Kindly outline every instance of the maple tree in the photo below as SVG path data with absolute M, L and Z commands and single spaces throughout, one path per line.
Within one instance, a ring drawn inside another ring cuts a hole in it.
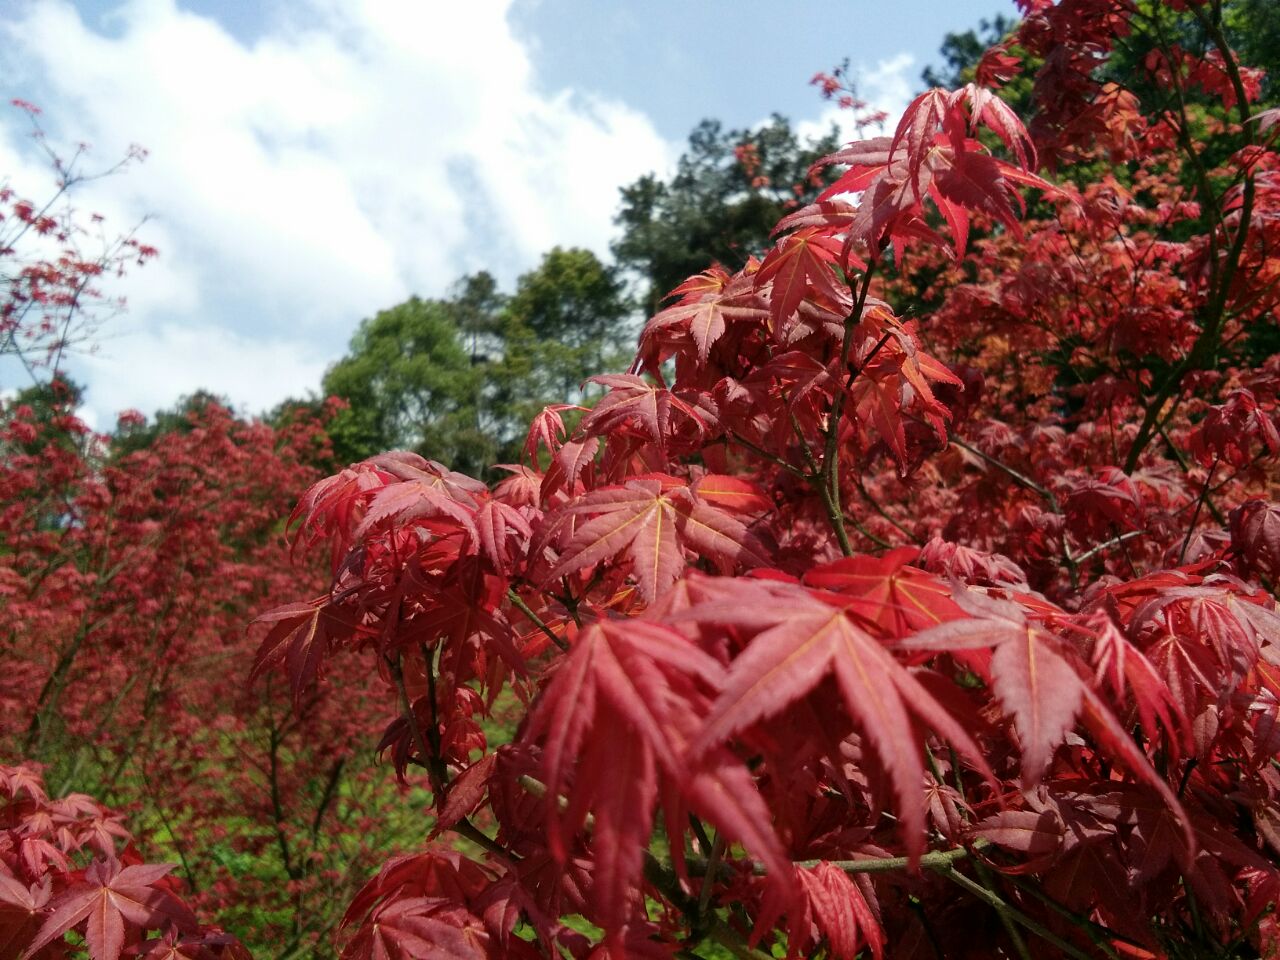
M 535 420 L 523 462 L 492 490 L 415 454 L 374 456 L 315 486 L 292 516 L 295 544 L 328 551 L 333 583 L 315 600 L 267 614 L 258 670 L 282 662 L 301 697 L 346 649 L 375 650 L 400 712 L 383 737 L 402 773 L 422 767 L 435 795 L 436 830 L 453 829 L 485 853 L 484 864 L 437 847 L 391 862 L 351 906 L 345 957 L 668 955 L 714 941 L 744 956 L 771 944 L 792 954 L 1166 954 L 1177 941 L 1274 949 L 1277 662 L 1280 621 L 1267 577 L 1276 553 L 1268 468 L 1277 455 L 1275 358 L 1249 366 L 1248 333 L 1275 310 L 1272 113 L 1252 114 L 1260 87 L 1222 39 L 1218 4 L 1028 3 L 1014 42 L 984 57 L 979 80 L 1037 63 L 1033 132 L 986 86 L 930 90 L 913 101 L 893 134 L 851 144 L 820 163 L 842 170 L 814 202 L 783 217 L 773 247 L 734 274 L 716 266 L 680 285 L 646 327 L 631 371 L 594 378 L 607 392 L 569 433 L 553 407 Z M 1093 79 L 1098 61 L 1120 39 L 1145 31 L 1154 48 L 1145 68 L 1162 85 L 1192 84 L 1220 98 L 1219 111 L 1142 103 L 1134 92 Z M 508 684 L 531 708 L 514 741 L 490 750 L 477 718 Z M 1038 174 L 1039 160 L 1082 163 L 1104 151 L 1124 172 L 1083 188 Z M 1159 29 L 1171 17 L 1193 18 L 1207 39 L 1204 51 L 1175 50 Z M 1208 131 L 1234 149 L 1212 170 L 1194 144 Z M 903 320 L 893 301 L 935 299 L 922 320 Z M 561 919 L 576 913 L 600 928 L 591 938 Z M 956 911 L 977 901 L 991 911 L 963 922 Z
M 818 163 L 823 192 L 779 221 L 772 245 L 734 272 L 715 264 L 677 286 L 644 328 L 631 369 L 592 378 L 605 394 L 585 412 L 557 403 L 533 418 L 522 457 L 493 488 L 414 452 L 375 455 L 312 484 L 287 522 L 295 552 L 327 562 L 327 576 L 257 618 L 256 677 L 285 676 L 299 710 L 371 662 L 387 717 L 381 744 L 401 778 L 430 788 L 429 843 L 390 859 L 352 900 L 338 932 L 344 958 L 721 956 L 1068 957 L 1278 956 L 1280 944 L 1280 617 L 1275 594 L 1280 558 L 1280 355 L 1268 348 L 1280 302 L 1280 111 L 1262 103 L 1262 79 L 1228 44 L 1223 0 L 1021 0 L 1022 22 L 977 63 L 972 84 L 920 94 L 891 134 L 848 145 Z M 514 697 L 526 712 L 510 742 L 491 743 L 483 721 L 499 697 Z M 1036 107 L 1027 125 L 993 89 L 1021 73 Z
M 484 863 L 436 847 L 391 862 L 351 905 L 344 956 L 667 956 L 717 943 L 738 954 L 1065 956 L 1170 955 L 1183 947 L 1273 954 L 1278 940 L 1270 906 L 1280 888 L 1276 746 L 1280 622 L 1269 577 L 1275 563 L 1276 357 L 1256 361 L 1249 339 L 1276 309 L 1275 111 L 1253 111 L 1261 86 L 1222 38 L 1220 3 L 1026 2 L 1018 32 L 977 66 L 979 82 L 1033 68 L 1037 112 L 1031 129 L 985 85 L 922 93 L 891 134 L 851 144 L 819 163 L 840 171 L 814 202 L 782 218 L 772 247 L 734 274 L 716 266 L 680 285 L 646 327 L 631 371 L 594 378 L 607 392 L 570 433 L 553 407 L 534 421 L 524 462 L 492 490 L 414 454 L 376 456 L 318 484 L 293 513 L 294 542 L 329 552 L 333 583 L 314 601 L 269 614 L 258 669 L 283 662 L 299 697 L 347 650 L 375 650 L 401 712 L 384 736 L 403 772 L 421 766 L 433 789 L 437 822 L 482 848 Z M 1143 67 L 1156 89 L 1194 87 L 1218 101 L 1216 110 L 1094 79 L 1110 49 L 1150 43 Z M 531 706 L 513 742 L 490 749 L 476 718 L 508 684 Z M 1084 164 L 1101 155 L 1117 170 L 1094 183 L 1044 179 L 1039 164 Z M 1174 20 L 1200 30 L 1200 51 L 1169 40 Z M 903 319 L 894 300 L 930 306 L 920 319 Z M 588 937 L 562 919 L 577 913 L 600 929 Z
M 36 200 L 22 194 L 8 179 L 0 180 L 0 357 L 15 358 L 36 383 L 45 371 L 57 375 L 66 352 L 89 341 L 97 327 L 123 304 L 107 295 L 101 284 L 104 278 L 122 274 L 129 265 L 141 266 L 157 255 L 157 250 L 129 232 L 112 237 L 105 232 L 102 215 L 79 216 L 73 204 L 74 195 L 89 181 L 108 176 L 144 159 L 146 151 L 134 145 L 118 163 L 98 171 L 86 171 L 88 147 L 82 143 L 66 156 L 51 145 L 40 122 L 40 109 L 24 100 L 13 100 L 10 105 L 28 115 L 32 137 L 52 173 L 53 183 L 45 198 Z
M 270 676 L 248 688 L 238 664 L 253 655 L 243 624 L 259 607 L 284 601 L 308 578 L 320 588 L 319 569 L 293 566 L 279 537 L 280 518 L 301 484 L 318 478 L 329 457 L 324 417 L 301 412 L 277 429 L 239 419 L 215 402 L 198 403 L 178 422 L 134 445 L 149 429 L 138 414 L 125 415 L 115 437 L 93 434 L 72 412 L 76 396 L 55 380 L 47 390 L 47 410 L 10 402 L 0 419 L 0 602 L 6 621 L 0 637 L 0 755 L 41 762 L 51 796 L 88 791 L 112 804 L 135 827 L 137 851 L 149 860 L 176 860 L 185 899 L 204 916 L 236 929 L 248 944 L 301 954 L 323 939 L 357 884 L 347 866 L 376 864 L 403 828 L 371 816 L 396 789 L 374 773 L 376 679 L 358 674 L 294 705 L 286 686 Z

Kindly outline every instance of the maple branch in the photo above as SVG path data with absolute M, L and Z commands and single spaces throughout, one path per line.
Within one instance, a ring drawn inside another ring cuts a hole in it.
M 436 753 L 424 734 L 411 703 L 403 675 L 401 657 L 398 652 L 395 657 L 384 656 L 398 692 L 402 711 L 412 738 L 421 755 L 436 799 L 442 798 L 444 791 L 444 781 L 435 763 Z
M 1189 9 L 1213 42 L 1222 58 L 1222 67 L 1227 74 L 1236 98 L 1236 107 L 1240 115 L 1243 137 L 1249 145 L 1255 143 L 1254 130 L 1248 125 L 1251 118 L 1248 97 L 1234 52 L 1223 34 L 1219 20 L 1208 16 L 1192 3 Z M 1217 10 L 1219 18 L 1221 13 Z
M 889 339 L 890 334 L 886 332 L 875 345 L 865 360 L 857 368 L 850 369 L 854 334 L 863 312 L 874 272 L 874 262 L 865 269 L 852 309 L 845 319 L 839 370 L 850 370 L 847 383 L 834 394 L 825 433 L 825 444 L 820 474 L 816 481 L 820 495 L 843 555 L 852 556 L 854 552 L 845 524 L 839 486 L 839 434 L 847 393 L 857 375 L 865 368 Z
M 707 916 L 704 911 L 709 897 L 709 887 L 705 879 L 703 889 L 698 901 L 694 902 L 684 893 L 679 880 L 670 869 L 662 864 L 650 850 L 644 850 L 644 873 L 647 880 L 673 904 L 694 921 L 709 920 L 705 935 L 740 957 L 750 960 L 770 960 L 770 955 L 748 946 L 737 933 L 713 914 Z M 549 792 L 545 784 L 530 775 L 521 775 L 516 780 L 528 793 L 539 798 L 546 798 Z M 723 851 L 724 845 L 718 833 L 711 852 L 711 863 L 717 858 L 717 849 Z M 583 821 L 584 830 L 592 832 L 595 826 L 594 817 L 588 812 Z M 555 799 L 558 808 L 562 811 L 568 808 L 568 798 L 558 794 Z M 706 874 L 707 880 L 717 871 L 713 869 Z
M 1244 171 L 1239 218 L 1235 234 L 1221 264 L 1218 230 L 1225 227 L 1221 199 L 1212 189 L 1208 172 L 1189 132 L 1187 103 L 1179 71 L 1169 72 L 1178 101 L 1180 122 L 1172 123 L 1179 145 L 1190 161 L 1197 182 L 1198 198 L 1209 210 L 1211 221 L 1208 233 L 1208 295 L 1201 311 L 1201 331 L 1190 351 L 1169 371 L 1148 406 L 1125 461 L 1124 472 L 1130 475 L 1136 467 L 1141 454 L 1157 434 L 1161 412 L 1172 397 L 1173 403 L 1164 419 L 1168 419 L 1180 402 L 1182 379 L 1193 370 L 1209 368 L 1208 360 L 1218 351 L 1232 281 L 1238 268 L 1251 221 L 1255 197 L 1255 181 L 1251 167 Z M 1236 96 L 1241 120 L 1241 134 L 1247 145 L 1255 142 L 1247 96 L 1234 54 L 1217 24 L 1192 4 L 1190 9 L 1220 53 L 1226 73 Z M 1154 29 L 1160 50 L 1171 63 L 1175 58 L 1159 16 L 1151 13 L 1146 18 Z
M 1194 507 L 1179 553 L 1178 560 L 1179 567 L 1183 563 L 1202 508 L 1209 493 L 1213 477 L 1221 458 L 1216 456 L 1209 469 Z
M 1055 495 L 1047 488 L 1042 486 L 1020 472 L 977 448 L 951 435 L 950 442 L 972 453 L 989 464 L 1003 471 L 1017 481 L 1046 499 L 1052 512 L 1060 515 L 1062 511 Z M 1073 590 L 1078 588 L 1078 561 L 1072 554 L 1065 529 L 1062 535 L 1062 546 L 1063 556 Z
M 1189 353 L 1172 368 L 1153 399 L 1149 403 L 1140 426 L 1138 433 L 1130 447 L 1124 465 L 1124 473 L 1131 474 L 1135 470 L 1141 455 L 1157 431 L 1162 412 L 1184 377 L 1193 367 L 1191 358 L 1202 341 L 1204 333 Z
M 725 849 L 725 841 L 722 833 L 717 831 L 707 862 L 707 871 L 703 879 L 698 901 L 698 916 L 704 916 L 710 902 L 713 879 Z
M 179 834 L 175 831 L 162 803 L 158 799 L 154 786 L 144 764 L 137 765 L 144 788 L 178 857 L 187 882 L 193 892 L 202 888 L 198 881 Z
M 748 449 L 760 457 L 802 478 L 809 479 L 809 474 L 787 461 L 767 451 L 733 431 L 728 431 L 727 435 L 736 443 Z
M 1025 941 L 1010 910 L 995 907 L 1000 920 L 1020 960 L 1032 960 Z M 982 886 L 987 889 L 992 889 L 994 884 L 991 870 L 980 860 L 975 860 L 973 865 Z
M 1159 432 L 1167 447 L 1184 474 L 1189 474 L 1191 470 L 1191 465 L 1186 456 L 1176 445 L 1168 433 L 1167 429 L 1163 425 Z M 1212 498 L 1206 498 L 1206 504 L 1211 514 L 1220 525 L 1227 526 L 1227 519 Z M 1209 492 L 1215 492 L 1236 476 L 1234 472 L 1228 479 Z M 1185 509 L 1185 505 L 1177 511 L 1175 511 L 1175 515 Z
M 773 960 L 773 955 L 747 945 L 737 933 L 725 924 L 716 922 L 708 932 L 709 939 L 728 950 L 736 957 L 742 960 Z
M 1143 948 L 1141 943 L 1067 907 L 1043 891 L 1039 886 L 1025 878 L 1015 874 L 1005 874 L 1005 878 L 1015 886 L 1033 896 L 1052 910 L 1084 930 L 1098 947 L 1113 960 L 1118 960 L 1119 955 L 1107 941 L 1114 940 L 1134 947 Z
M 950 867 L 950 866 L 935 869 L 940 875 L 953 882 L 990 906 L 1002 916 L 1007 916 L 1013 921 L 1076 960 L 1092 960 L 1089 955 L 1055 934 L 1043 925 L 1018 910 L 997 894 Z
M 1077 564 L 1081 564 L 1107 549 L 1143 535 L 1149 531 L 1143 529 L 1123 533 L 1093 547 L 1073 559 Z
M 813 868 L 824 862 L 848 874 L 870 874 L 887 873 L 910 869 L 912 865 L 910 856 L 895 857 L 865 857 L 842 860 L 813 859 L 793 862 L 797 868 Z M 934 851 L 921 855 L 917 862 L 921 868 L 935 870 L 949 869 L 953 864 L 969 858 L 976 852 L 985 849 L 990 843 L 979 839 L 970 847 L 957 847 Z M 704 876 L 716 866 L 712 858 L 704 859 L 691 858 L 687 862 L 690 876 Z M 757 862 L 752 864 L 753 874 L 766 875 L 765 865 Z M 728 869 L 722 863 L 719 869 Z
M 864 874 L 883 873 L 909 869 L 911 865 L 911 857 L 870 857 L 826 862 L 846 873 L 853 874 Z M 917 863 L 922 868 L 940 871 L 950 868 L 952 864 L 969 858 L 973 852 L 984 848 L 988 844 L 979 840 L 972 848 L 958 847 L 935 851 L 921 855 Z M 796 861 L 797 867 L 813 867 L 825 862 L 821 860 Z M 762 874 L 764 870 L 762 865 L 757 865 L 756 872 Z
M 507 599 L 516 607 L 561 650 L 566 652 L 570 649 L 568 643 L 554 632 L 523 600 L 513 588 L 507 588 Z
M 402 709 L 411 734 L 426 763 L 428 775 L 433 791 L 433 800 L 438 801 L 444 797 L 447 781 L 447 770 L 441 771 L 442 762 L 437 754 L 432 753 L 411 704 L 403 676 L 400 655 L 384 657 L 398 690 Z M 489 852 L 505 857 L 512 856 L 503 847 L 472 824 L 468 818 L 464 817 L 450 829 Z
M 847 518 L 861 534 L 873 543 L 883 549 L 893 549 L 893 544 L 876 535 L 865 526 L 856 516 L 851 515 Z
M 284 824 L 285 819 L 279 781 L 279 749 L 282 738 L 279 728 L 275 724 L 273 715 L 269 735 L 269 790 L 272 813 L 274 832 L 281 855 L 282 864 L 287 875 L 294 881 L 301 879 L 301 871 L 294 865 L 292 854 Z
M 337 787 L 346 762 L 345 758 L 339 758 L 331 768 L 319 803 L 311 825 L 311 834 L 313 841 L 317 840 L 322 822 L 336 794 Z
M 821 470 L 805 435 L 798 419 L 789 405 L 784 392 L 783 399 L 788 406 L 788 414 L 793 431 L 800 443 L 801 452 L 809 472 L 805 476 L 810 483 L 816 482 L 820 474 Z
M 431 750 L 430 761 L 437 771 L 442 790 L 447 783 L 448 777 L 448 769 L 441 756 L 441 743 L 439 729 L 439 713 L 434 665 L 434 652 L 428 649 L 425 643 L 420 641 L 418 645 L 420 657 L 423 659 L 430 716 L 430 726 L 426 733 Z
M 859 492 L 878 514 L 898 530 L 911 541 L 919 545 L 923 545 L 923 540 L 890 515 L 885 509 L 868 491 L 861 476 L 855 476 L 855 484 Z
M 949 442 L 977 456 L 990 465 L 1004 472 L 1019 483 L 1043 497 L 1049 502 L 1054 513 L 1060 513 L 1056 498 L 1052 492 L 1012 467 L 987 454 L 979 449 L 954 436 L 950 436 Z

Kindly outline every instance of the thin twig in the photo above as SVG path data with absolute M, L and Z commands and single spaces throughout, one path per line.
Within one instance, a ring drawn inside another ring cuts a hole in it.
M 800 477 L 808 479 L 809 474 L 787 461 L 765 450 L 756 444 L 733 431 L 728 431 L 727 436 L 732 442 L 744 447 L 756 455 Z
M 508 600 L 518 609 L 560 649 L 567 652 L 569 648 L 568 643 L 552 631 L 550 627 L 530 608 L 514 589 L 508 588 L 507 595 Z
M 1015 908 L 997 894 L 950 867 L 944 867 L 937 870 L 940 875 L 950 880 L 999 912 L 1004 911 L 1015 922 L 1076 960 L 1092 960 L 1089 955 Z
M 1112 538 L 1089 549 L 1075 558 L 1076 564 L 1081 564 L 1110 547 L 1122 544 L 1129 540 L 1134 539 L 1147 533 L 1145 529 L 1130 531 Z
M 1209 469 L 1199 495 L 1196 501 L 1179 554 L 1178 565 L 1182 565 L 1199 517 L 1202 508 L 1209 493 L 1213 477 L 1221 458 L 1216 457 Z
M 1002 471 L 1019 483 L 1043 497 L 1049 502 L 1054 513 L 1060 513 L 1057 500 L 1053 493 L 1049 490 L 1012 467 L 989 455 L 979 449 L 951 435 L 948 442 L 977 456 L 985 462 Z

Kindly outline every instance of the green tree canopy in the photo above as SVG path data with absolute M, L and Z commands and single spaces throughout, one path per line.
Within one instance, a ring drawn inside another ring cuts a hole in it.
M 413 298 L 362 322 L 351 340 L 348 354 L 327 371 L 323 381 L 324 393 L 344 398 L 350 406 L 335 419 L 330 431 L 339 460 L 354 460 L 394 447 L 415 450 L 463 471 L 485 466 L 493 442 L 480 429 L 478 402 L 482 374 L 464 347 L 457 319 L 447 302 Z
M 160 436 L 173 432 L 189 432 L 210 405 L 231 409 L 230 399 L 200 388 L 192 393 L 182 396 L 170 407 L 158 410 L 151 421 L 130 421 L 119 424 L 112 438 L 112 451 L 114 456 L 121 456 L 150 447 Z
M 1005 37 L 1015 25 L 1016 21 L 999 14 L 989 20 L 985 18 L 980 20 L 977 29 L 970 29 L 961 33 L 951 32 L 945 35 L 938 51 L 944 63 L 940 66 L 928 65 L 920 75 L 925 87 L 942 87 L 951 90 L 973 80 L 973 71 L 987 49 Z
M 330 427 L 337 457 L 346 463 L 389 449 L 408 449 L 477 476 L 494 463 L 516 460 L 529 419 L 546 404 L 581 399 L 580 383 L 613 361 L 634 336 L 627 321 L 632 309 L 616 269 L 605 265 L 589 250 L 556 248 L 546 254 L 538 267 L 518 277 L 515 294 L 503 295 L 491 275 L 484 272 L 459 279 L 448 298 L 435 300 L 412 299 L 363 322 L 352 339 L 347 355 L 328 371 L 323 382 L 324 393 L 341 397 L 351 405 Z
M 599 373 L 625 347 L 630 347 L 634 332 L 626 322 L 633 308 L 617 269 L 603 264 L 591 251 L 555 248 L 545 255 L 539 267 L 520 276 L 515 293 L 505 307 L 503 334 L 514 349 L 517 342 L 524 351 L 533 350 L 534 358 L 550 381 L 543 393 L 566 399 L 587 376 Z

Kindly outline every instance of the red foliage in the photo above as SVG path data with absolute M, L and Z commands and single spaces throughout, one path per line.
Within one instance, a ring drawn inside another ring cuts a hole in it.
M 31 766 L 0 766 L 0 956 L 9 960 L 53 960 L 68 956 L 63 936 L 74 930 L 94 959 L 117 960 L 123 955 L 194 960 L 248 960 L 249 953 L 232 937 L 215 927 L 202 925 L 179 896 L 181 886 L 170 876 L 173 866 L 143 863 L 121 818 L 82 793 L 50 799 L 39 771 Z
M 552 409 L 530 431 L 530 464 L 492 492 L 406 454 L 376 458 L 316 486 L 295 513 L 299 542 L 331 545 L 335 579 L 321 600 L 279 611 L 259 664 L 285 660 L 299 696 L 347 650 L 376 650 L 404 710 L 386 737 L 401 760 L 427 769 L 442 819 L 488 852 L 486 868 L 429 853 L 391 864 L 353 905 L 347 957 L 477 955 L 666 956 L 711 937 L 740 951 L 784 941 L 790 955 L 910 954 L 946 924 L 938 955 L 988 955 L 1085 956 L 1093 945 L 1158 956 L 1175 940 L 1274 948 L 1280 788 L 1272 760 L 1280 743 L 1280 614 L 1274 601 L 1278 365 L 1250 360 L 1249 336 L 1277 307 L 1275 152 L 1247 120 L 1256 85 L 1224 46 L 1196 63 L 1185 50 L 1146 61 L 1157 82 L 1172 68 L 1217 102 L 1217 135 L 1239 146 L 1213 179 L 1183 184 L 1178 115 L 1144 114 L 1134 95 L 1102 88 L 1093 70 L 1133 28 L 1127 3 L 1037 3 L 1015 41 L 1042 57 L 1036 137 L 987 89 L 932 90 L 913 101 L 894 135 L 851 145 L 825 161 L 848 168 L 818 203 L 787 216 L 774 248 L 733 276 L 717 266 L 683 284 L 646 328 L 631 373 L 595 378 L 608 392 L 569 437 Z M 475 716 L 508 683 L 532 704 L 515 743 L 489 750 Z M 1130 162 L 1095 184 L 1050 183 L 1033 172 L 1040 151 L 1061 162 L 1100 154 Z M 604 930 L 599 942 L 565 935 L 555 919 L 579 912 Z M 487 807 L 498 825 L 492 836 L 467 819 Z M 892 302 L 928 309 L 920 322 L 901 320 Z M 1012 73 L 1007 46 L 985 72 Z M 553 454 L 545 475 L 533 455 L 541 445 Z M 505 941 L 518 914 L 527 939 Z M 667 857 L 649 848 L 660 822 Z
M 146 151 L 134 145 L 117 164 L 97 172 L 84 171 L 88 147 L 81 143 L 69 157 L 51 147 L 39 122 L 40 110 L 28 102 L 14 99 L 10 105 L 26 113 L 31 122 L 31 136 L 43 154 L 55 181 L 46 196 L 38 202 L 18 195 L 8 180 L 0 180 L 0 356 L 15 356 L 29 373 L 42 368 L 57 372 L 65 352 L 87 341 L 100 323 L 123 306 L 123 300 L 108 297 L 101 286 L 102 278 L 123 274 L 128 265 L 142 266 L 159 252 L 130 233 L 109 237 L 103 232 L 101 215 L 94 214 L 84 224 L 70 201 L 83 183 L 114 173 L 145 158 Z
M 851 145 L 826 161 L 848 168 L 821 201 L 784 219 L 775 247 L 734 275 L 716 266 L 680 285 L 646 327 L 631 371 L 594 378 L 607 392 L 570 435 L 554 408 L 533 422 L 523 464 L 493 490 L 410 453 L 383 454 L 312 485 L 289 521 L 296 548 L 323 550 L 331 563 L 329 587 L 266 613 L 257 671 L 283 664 L 299 704 L 350 673 L 351 656 L 373 655 L 393 719 L 382 738 L 402 777 L 424 770 L 439 821 L 479 851 L 474 859 L 435 847 L 390 861 L 355 899 L 344 921 L 345 957 L 672 956 L 711 939 L 739 955 L 1047 956 L 1276 955 L 1280 851 L 1280 615 L 1275 598 L 1279 360 L 1264 349 L 1280 298 L 1280 164 L 1271 117 L 1251 114 L 1255 83 L 1195 0 L 1138 6 L 1125 0 L 1025 0 L 1026 20 L 983 75 L 1011 75 L 1014 48 L 1030 55 L 1039 110 L 1031 131 L 987 89 L 933 90 L 914 100 L 894 135 Z M 1161 50 L 1138 68 L 1202 97 L 1154 107 L 1104 77 L 1110 52 L 1143 41 Z M 490 745 L 480 719 L 504 688 L 529 706 L 514 743 Z M 1197 58 L 1167 41 L 1162 17 L 1195 21 L 1213 52 Z M 1035 172 L 1043 156 L 1067 174 L 1055 184 Z M 1109 172 L 1074 182 L 1075 160 Z M 575 914 L 600 928 L 592 937 L 568 929 Z
M 147 831 L 137 841 L 146 858 L 181 858 L 192 904 L 227 925 L 241 925 L 252 912 L 286 917 L 259 932 L 280 944 L 312 942 L 337 915 L 331 900 L 350 896 L 347 864 L 375 865 L 388 835 L 398 832 L 370 819 L 373 797 L 384 792 L 371 770 L 378 703 L 368 695 L 377 680 L 355 673 L 329 696 L 312 691 L 291 710 L 288 687 L 269 677 L 248 687 L 241 664 L 251 660 L 257 641 L 244 631 L 253 610 L 284 600 L 309 581 L 318 593 L 324 577 L 318 568 L 291 567 L 280 520 L 301 485 L 318 478 L 328 453 L 323 418 L 301 413 L 280 429 L 240 420 L 211 403 L 129 453 L 130 421 L 115 440 L 93 434 L 66 409 L 55 382 L 51 409 L 13 408 L 0 426 L 0 602 L 7 626 L 0 644 L 0 754 L 45 760 L 51 791 L 88 783 L 135 821 L 165 824 L 163 843 Z

